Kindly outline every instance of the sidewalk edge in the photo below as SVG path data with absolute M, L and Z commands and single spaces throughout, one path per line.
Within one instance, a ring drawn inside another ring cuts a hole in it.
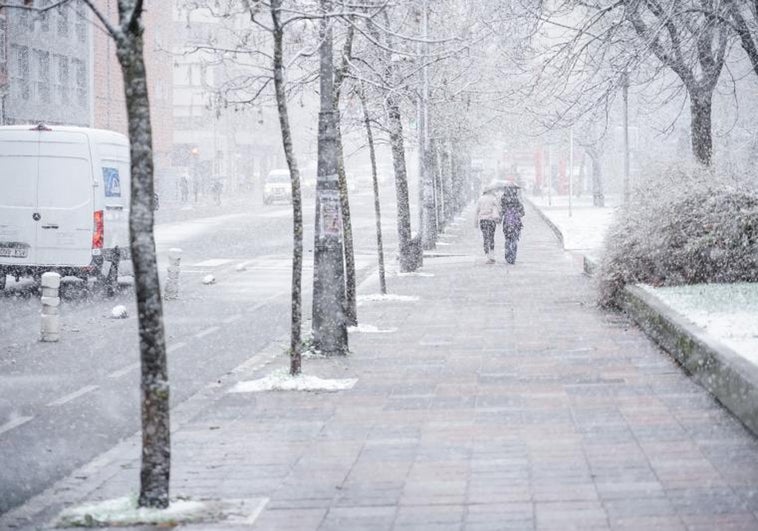
M 691 323 L 683 316 L 638 286 L 627 286 L 619 299 L 620 306 L 656 344 L 672 355 L 693 378 L 697 382 L 708 391 L 728 410 L 733 414 L 754 434 L 758 436 L 758 367 L 753 366 L 733 350 L 715 339 Z
M 557 225 L 553 223 L 545 213 L 533 202 L 528 197 L 524 196 L 523 198 L 525 203 L 537 213 L 540 217 L 548 226 L 554 234 L 558 240 L 561 246 L 565 251 L 564 237 L 561 231 Z

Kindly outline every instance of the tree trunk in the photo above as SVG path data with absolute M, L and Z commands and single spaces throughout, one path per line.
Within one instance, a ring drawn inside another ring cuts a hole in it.
M 301 351 L 302 347 L 301 331 L 302 327 L 302 280 L 303 258 L 303 220 L 301 188 L 299 171 L 294 152 L 288 111 L 283 62 L 283 31 L 280 20 L 280 12 L 281 0 L 272 0 L 270 5 L 273 23 L 274 48 L 273 63 L 274 83 L 283 147 L 291 178 L 293 217 L 293 257 L 292 270 L 290 368 L 290 374 L 294 376 L 301 373 L 302 363 Z
M 341 64 L 335 75 L 334 92 L 334 107 L 336 119 L 336 124 L 338 163 L 338 173 L 340 196 L 340 204 L 342 208 L 345 270 L 345 278 L 346 282 L 345 291 L 345 316 L 348 326 L 354 326 L 358 325 L 357 312 L 356 278 L 355 259 L 351 213 L 342 139 L 340 105 L 342 89 L 352 51 L 352 46 L 354 35 L 354 26 L 350 24 L 342 52 Z
M 170 446 L 169 387 L 161 295 L 153 229 L 154 219 L 154 177 L 151 122 L 141 29 L 134 34 L 124 35 L 117 44 L 117 55 L 123 71 L 130 144 L 131 168 L 131 205 L 129 218 L 131 251 L 134 273 L 141 360 L 141 408 L 142 440 L 141 481 L 138 507 L 165 508 L 169 505 Z
M 705 94 L 692 91 L 690 95 L 691 123 L 692 151 L 696 161 L 706 166 L 710 166 L 712 159 L 712 125 L 711 121 L 712 105 L 712 94 Z
M 384 258 L 380 201 L 376 155 L 374 139 L 368 110 L 364 93 L 362 89 L 358 91 L 362 108 L 369 150 L 372 172 L 372 176 L 376 225 L 376 231 L 379 273 L 380 287 L 380 292 L 386 295 L 387 291 Z
M 338 160 L 338 174 L 340 194 L 340 202 L 342 211 L 344 256 L 345 266 L 345 279 L 346 283 L 345 290 L 345 316 L 348 326 L 356 326 L 358 322 L 357 317 L 356 276 L 353 236 L 347 179 L 344 161 L 344 155 L 342 139 L 341 124 L 338 103 L 336 103 L 335 113 L 336 119 L 336 136 Z
M 453 185 L 455 168 L 454 163 L 454 157 L 452 151 L 452 142 L 448 139 L 443 147 L 443 169 L 445 170 L 444 175 L 443 182 L 445 214 L 445 221 L 447 225 L 454 217 L 454 208 Z
M 401 115 L 399 106 L 394 96 L 390 96 L 387 102 L 390 134 L 389 132 L 394 171 L 397 207 L 397 225 L 401 272 L 412 272 L 415 268 L 411 246 L 411 220 L 403 132 Z
M 605 203 L 604 190 L 603 186 L 602 171 L 599 154 L 597 148 L 593 146 L 589 146 L 584 149 L 592 162 L 592 180 L 593 202 L 593 206 L 598 207 L 604 207 Z

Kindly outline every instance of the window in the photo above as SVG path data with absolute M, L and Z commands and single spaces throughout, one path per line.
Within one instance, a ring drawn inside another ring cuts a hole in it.
M 39 50 L 35 50 L 35 52 L 37 67 L 36 90 L 37 96 L 41 102 L 48 103 L 51 101 L 50 86 L 50 53 Z
M 34 16 L 32 12 L 23 8 L 19 13 L 19 19 L 20 27 L 30 31 L 34 31 Z
M 86 42 L 87 34 L 87 21 L 84 15 L 84 8 L 83 4 L 81 0 L 77 0 L 76 4 L 75 17 L 76 17 L 75 28 L 77 39 L 80 43 Z
M 41 31 L 46 32 L 50 32 L 50 21 L 51 11 L 46 11 L 40 14 Z M 50 0 L 41 0 L 40 5 L 41 9 L 42 8 L 48 7 L 50 3 Z
M 72 61 L 72 65 L 75 72 L 77 100 L 79 105 L 83 107 L 87 107 L 88 84 L 86 64 L 82 60 L 74 59 Z
M 22 46 L 14 45 L 16 60 L 16 77 L 18 84 L 20 94 L 22 99 L 27 100 L 30 98 L 30 91 L 29 54 L 29 50 L 27 46 Z
M 4 15 L 0 13 L 0 69 L 4 66 L 7 60 L 6 55 L 6 45 L 5 47 L 6 39 L 6 20 Z
M 68 36 L 69 32 L 69 4 L 63 4 L 57 8 L 58 13 L 57 14 L 58 21 L 57 23 L 58 35 L 63 36 Z
M 64 104 L 69 102 L 69 68 L 68 57 L 60 55 L 57 56 L 58 70 L 57 82 L 56 86 L 59 102 Z

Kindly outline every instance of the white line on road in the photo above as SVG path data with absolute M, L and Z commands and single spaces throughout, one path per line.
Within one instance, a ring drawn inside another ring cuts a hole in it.
M 243 318 L 242 314 L 238 314 L 230 316 L 222 321 L 225 324 L 231 324 Z
M 186 346 L 187 346 L 187 344 L 183 342 L 178 342 L 167 347 L 167 353 L 171 353 L 176 351 Z
M 116 379 L 127 374 L 140 366 L 140 362 L 135 362 L 121 369 L 114 371 L 108 375 L 108 378 Z
M 201 331 L 194 335 L 195 338 L 200 339 L 206 336 L 214 333 L 220 330 L 221 329 L 217 326 L 213 326 Z
M 91 385 L 82 388 L 59 399 L 54 401 L 47 404 L 48 407 L 51 407 L 63 405 L 92 391 L 96 390 L 99 386 L 95 385 Z
M 22 425 L 32 420 L 34 417 L 27 416 L 29 417 L 19 417 L 8 422 L 0 426 L 0 435 Z
M 198 263 L 192 264 L 191 268 L 192 267 L 216 267 L 224 265 L 233 261 L 230 259 L 210 259 Z

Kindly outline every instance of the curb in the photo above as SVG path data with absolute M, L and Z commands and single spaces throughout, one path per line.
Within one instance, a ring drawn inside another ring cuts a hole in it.
M 619 305 L 638 325 L 645 333 L 663 349 L 671 354 L 696 381 L 713 395 L 722 405 L 739 419 L 753 434 L 758 435 L 758 367 L 752 365 L 730 348 L 708 335 L 681 315 L 638 286 L 627 286 L 620 297 Z
M 595 259 L 591 258 L 586 255 L 582 255 L 583 269 L 584 274 L 589 277 L 593 277 L 597 271 L 599 267 L 598 263 Z
M 528 197 L 524 196 L 523 198 L 525 203 L 539 215 L 541 219 L 545 222 L 558 239 L 560 243 L 561 247 L 565 249 L 563 233 L 560 230 L 539 207 L 534 204 Z

